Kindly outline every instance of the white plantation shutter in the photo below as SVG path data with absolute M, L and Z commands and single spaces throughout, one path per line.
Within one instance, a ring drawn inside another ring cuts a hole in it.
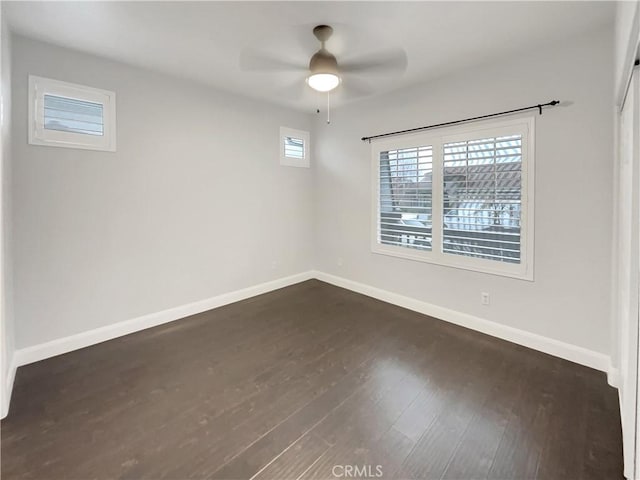
M 50 130 L 54 130 L 92 135 L 104 135 L 104 119 L 103 112 L 104 108 L 102 104 L 66 97 L 44 94 L 44 128 Z
M 446 128 L 409 136 L 381 140 L 373 143 L 373 206 L 371 247 L 373 252 L 437 264 L 529 280 L 533 280 L 533 195 L 534 191 L 533 156 L 533 138 L 534 116 L 497 121 L 484 122 L 480 125 Z
M 309 168 L 310 164 L 310 132 L 285 127 L 280 127 L 280 164 L 284 166 L 301 167 Z
M 445 253 L 516 263 L 520 262 L 521 179 L 522 160 L 522 135 L 505 136 L 443 144 L 443 249 Z
M 52 79 L 29 75 L 29 86 L 28 135 L 29 143 L 35 145 L 108 151 L 116 151 L 116 96 L 114 92 Z
M 433 153 L 431 145 L 380 152 L 379 171 L 379 181 L 380 187 L 379 204 L 380 226 L 379 237 L 380 243 L 388 245 L 395 245 L 424 250 L 432 250 L 432 181 Z
M 285 136 L 284 141 L 284 153 L 285 157 L 293 158 L 298 159 L 303 159 L 305 155 L 305 144 L 304 139 L 301 139 L 288 136 Z

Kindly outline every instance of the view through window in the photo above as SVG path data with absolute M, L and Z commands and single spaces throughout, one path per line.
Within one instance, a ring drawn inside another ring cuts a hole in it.
M 532 207 L 533 183 L 532 158 L 527 158 L 533 119 L 505 122 L 503 127 L 478 129 L 446 135 L 440 134 L 417 135 L 414 140 L 385 140 L 374 148 L 374 153 L 377 185 L 375 190 L 376 204 L 374 252 L 381 253 L 472 269 L 501 273 L 500 269 L 513 276 L 531 276 L 526 256 L 527 252 L 527 227 L 532 228 Z

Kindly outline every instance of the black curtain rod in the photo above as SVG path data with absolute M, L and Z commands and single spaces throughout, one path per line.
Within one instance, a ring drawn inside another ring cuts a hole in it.
M 367 137 L 362 137 L 361 141 L 367 141 L 371 142 L 372 139 L 400 135 L 414 132 L 429 129 L 452 125 L 499 116 L 510 114 L 533 109 L 538 109 L 541 115 L 543 107 L 554 106 L 560 103 L 557 99 L 549 102 L 511 110 L 480 116 L 437 124 L 398 131 L 375 135 Z

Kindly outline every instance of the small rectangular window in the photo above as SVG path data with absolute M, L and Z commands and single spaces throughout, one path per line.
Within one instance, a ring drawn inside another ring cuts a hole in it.
M 309 132 L 292 129 L 281 126 L 280 133 L 280 164 L 285 166 L 306 167 L 310 167 L 309 148 Z
M 104 107 L 102 104 L 58 96 L 44 94 L 44 129 L 63 131 L 91 135 L 104 135 L 104 117 L 103 113 Z
M 285 136 L 284 141 L 285 141 L 284 150 L 284 155 L 289 158 L 303 159 L 305 154 L 305 149 L 304 140 L 292 137 Z
M 35 76 L 29 76 L 29 144 L 111 151 L 115 151 L 115 93 L 107 91 Z

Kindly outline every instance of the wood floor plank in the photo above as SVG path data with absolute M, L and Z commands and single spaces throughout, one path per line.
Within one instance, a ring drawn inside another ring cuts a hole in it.
M 333 444 L 330 450 L 308 470 L 302 475 L 302 479 L 331 478 L 335 465 L 354 465 L 371 470 L 371 465 L 379 465 L 382 472 L 392 470 L 391 465 L 395 459 L 395 449 L 405 447 L 413 443 L 401 434 L 395 435 L 390 432 L 393 424 L 407 408 L 421 394 L 422 386 L 410 373 L 405 375 L 387 379 L 381 378 L 375 380 L 376 383 L 387 383 L 382 395 L 369 395 L 370 400 L 352 397 L 353 402 L 346 402 L 331 414 L 332 418 L 327 417 L 327 423 L 322 422 L 312 430 L 312 434 L 328 436 Z M 341 427 L 336 428 L 335 424 L 341 420 Z M 378 463 L 366 463 L 369 459 Z
M 167 420 L 141 440 L 144 445 L 155 435 L 166 435 L 171 432 L 174 448 L 162 447 L 152 451 L 142 451 L 135 460 L 137 469 L 145 468 L 150 472 L 158 472 L 157 475 L 183 475 L 184 469 L 197 469 L 196 465 L 205 464 L 220 465 L 237 451 L 253 441 L 318 393 L 333 381 L 343 376 L 362 361 L 366 345 L 362 344 L 345 352 L 338 351 L 338 360 L 328 355 L 320 357 L 316 363 L 305 365 L 297 372 L 288 371 L 285 375 L 286 381 L 282 382 L 273 381 L 260 390 L 258 394 L 245 399 L 241 402 L 217 415 L 210 410 L 208 404 L 199 405 L 196 410 Z M 124 447 L 115 454 L 124 454 L 129 449 Z M 220 435 L 221 432 L 232 432 L 232 436 Z M 201 423 L 202 418 L 206 419 L 206 423 Z
M 373 336 L 367 341 L 348 348 L 339 355 L 327 357 L 326 363 L 295 380 L 279 386 L 277 390 L 268 389 L 264 392 L 265 398 L 248 405 L 249 411 L 241 408 L 239 412 L 244 419 L 235 420 L 226 416 L 221 418 L 222 424 L 216 423 L 207 426 L 207 431 L 232 429 L 233 435 L 229 437 L 209 436 L 203 438 L 196 433 L 190 433 L 188 438 L 201 438 L 197 445 L 179 444 L 179 448 L 187 450 L 185 454 L 186 463 L 180 463 L 165 467 L 166 477 L 179 476 L 187 468 L 195 472 L 202 470 L 211 474 L 215 468 L 222 465 L 307 403 L 332 388 L 345 377 L 360 369 L 364 370 L 375 357 L 375 352 L 382 346 L 374 339 L 383 337 L 385 330 L 381 329 L 379 333 Z M 150 462 L 152 471 L 167 461 L 161 458 Z M 346 384 L 347 388 L 354 387 L 360 379 L 356 375 L 351 383 Z
M 270 480 L 274 479 L 287 480 L 298 480 L 330 447 L 325 441 L 315 434 L 305 434 L 274 458 L 253 476 L 247 478 L 254 480 Z
M 576 472 L 580 472 L 583 459 L 576 455 L 566 455 L 566 452 L 572 449 L 581 453 L 586 450 L 587 404 L 585 378 L 580 372 L 565 372 L 567 366 L 562 362 L 558 362 L 558 368 L 563 374 L 553 378 L 556 382 L 553 393 L 555 398 L 550 413 L 550 422 L 555 427 L 547 430 L 540 459 L 536 478 L 553 480 L 558 479 L 570 479 L 575 478 Z
M 479 406 L 483 404 L 488 393 L 497 380 L 498 374 L 504 366 L 504 356 L 488 347 L 481 350 L 475 351 L 468 368 L 458 378 L 460 382 L 453 390 L 453 395 L 449 392 L 441 399 L 437 416 L 425 431 L 411 453 L 404 462 L 398 477 L 440 479 L 445 471 L 460 442 L 472 421 Z M 478 360 L 483 357 L 483 361 Z
M 550 415 L 555 399 L 553 395 L 555 385 L 553 379 L 561 373 L 551 368 L 548 359 L 543 358 L 541 362 L 539 357 L 531 359 L 531 352 L 525 351 L 522 355 L 522 375 L 525 380 L 522 393 L 509 414 L 506 430 L 501 440 L 491 465 L 487 478 L 506 479 L 532 479 L 536 477 L 540 457 L 545 444 L 545 434 L 551 428 Z
M 622 474 L 620 422 L 616 392 L 606 384 L 605 374 L 316 281 L 309 281 L 18 369 L 10 413 L 0 424 L 2 479 L 250 479 L 336 479 L 332 468 L 352 465 L 351 478 L 381 474 L 380 478 L 425 479 L 620 479 Z
M 122 403 L 122 409 L 128 409 L 125 416 L 118 410 L 119 416 L 105 406 L 111 405 L 106 399 L 101 399 L 102 415 L 93 419 L 94 433 L 101 434 L 101 428 L 108 428 L 108 435 L 103 435 L 99 438 L 88 439 L 76 446 L 81 452 L 84 447 L 88 451 L 86 456 L 93 462 L 97 461 L 95 455 L 89 456 L 90 451 L 112 452 L 113 448 L 119 447 L 120 451 L 126 451 L 133 437 L 146 435 L 150 417 L 159 412 L 160 418 L 150 419 L 162 426 L 173 420 L 174 415 L 187 415 L 194 409 L 200 409 L 212 405 L 216 408 L 222 404 L 219 397 L 226 396 L 226 389 L 218 391 L 219 395 L 215 396 L 218 402 L 210 402 L 207 396 L 210 392 L 208 388 L 204 388 L 199 378 L 191 373 L 191 375 L 180 375 L 180 378 L 192 379 L 190 390 L 184 386 L 172 392 L 165 389 L 164 395 L 158 394 L 153 390 L 149 393 L 149 397 L 158 396 L 163 402 L 159 405 L 148 405 L 139 402 L 131 403 Z M 51 440 L 47 445 L 55 452 L 61 449 L 60 443 L 53 440 L 61 440 L 60 431 L 51 436 Z M 74 418 L 62 417 L 66 422 L 69 434 L 73 436 Z M 40 449 L 30 449 L 29 454 L 33 456 L 47 454 Z M 234 361 L 234 368 L 227 371 L 236 372 L 241 368 L 232 355 L 230 360 Z M 216 378 L 216 382 L 221 382 L 224 386 L 228 378 L 221 373 L 222 378 Z M 246 392 L 240 392 L 240 398 L 245 401 L 249 398 Z M 191 409 L 183 407 L 185 399 L 193 405 Z M 130 434 L 126 435 L 127 442 L 121 441 L 126 430 Z M 262 349 L 261 354 L 269 353 L 269 349 Z M 209 416 L 215 416 L 215 411 L 208 411 Z M 197 422 L 202 422 L 204 417 L 200 415 Z M 111 423 L 117 416 L 117 421 L 115 425 Z M 253 385 L 249 381 L 244 385 Z M 207 371 L 205 382 L 209 375 Z M 202 390 L 202 394 L 197 393 Z
M 611 442 L 610 439 L 616 438 L 620 431 L 620 427 L 610 413 L 618 408 L 617 395 L 612 394 L 612 388 L 603 389 L 600 383 L 594 378 L 587 382 L 588 393 L 586 397 L 587 408 L 586 413 L 586 440 L 582 458 L 580 477 L 586 480 L 610 479 L 618 479 L 622 480 L 617 460 L 622 458 L 621 444 L 617 442 Z
M 443 480 L 456 480 L 462 478 L 487 478 L 498 448 L 504 435 L 512 408 L 520 399 L 523 393 L 522 389 L 526 376 L 526 366 L 507 357 L 505 368 L 499 371 L 498 378 L 484 404 L 480 405 L 475 409 L 474 418 L 463 436 L 442 477 Z
M 358 393 L 364 390 L 370 390 L 370 386 L 378 381 L 378 355 L 369 358 L 349 375 L 344 377 L 329 389 L 313 399 L 258 440 L 218 470 L 211 473 L 211 478 L 245 478 L 253 475 L 272 458 L 290 445 L 295 440 L 310 430 L 338 407 Z M 242 474 L 237 466 L 251 463 L 252 467 L 250 471 L 242 470 Z M 245 458 L 251 458 L 250 463 Z
M 395 424 L 402 425 L 402 419 L 407 417 L 407 413 L 415 412 L 414 406 L 425 407 L 425 398 L 432 398 L 435 390 L 446 385 L 447 377 L 430 377 L 429 372 L 433 362 L 438 363 L 451 354 L 451 350 L 447 349 L 438 336 L 429 337 L 428 342 L 416 342 L 415 335 L 409 337 L 413 343 L 406 347 L 404 353 L 414 358 L 409 369 L 405 363 L 396 370 L 403 373 L 401 381 L 405 383 L 404 388 L 399 384 L 386 389 L 389 395 L 378 397 L 366 395 L 362 398 L 354 398 L 351 405 L 347 403 L 331 417 L 313 430 L 333 445 L 332 449 L 305 474 L 303 478 L 329 478 L 335 465 L 353 465 L 354 460 L 373 459 L 374 452 L 379 452 L 380 439 Z M 391 451 L 386 451 L 385 457 L 377 459 L 377 464 L 390 476 L 390 472 L 395 472 L 398 466 L 409 452 L 401 449 L 394 455 L 390 455 Z M 462 366 L 465 360 L 472 361 L 459 353 L 456 358 L 452 357 L 449 367 Z M 407 447 L 406 441 L 400 446 Z M 393 372 L 393 368 L 389 368 L 388 372 Z

